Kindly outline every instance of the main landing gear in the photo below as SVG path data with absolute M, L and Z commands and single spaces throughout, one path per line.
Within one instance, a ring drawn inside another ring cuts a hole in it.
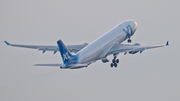
M 119 63 L 119 59 L 116 59 L 118 54 L 113 54 L 114 58 L 112 61 L 112 63 L 110 65 L 111 67 L 115 66 L 113 67 L 117 67 L 117 63 Z

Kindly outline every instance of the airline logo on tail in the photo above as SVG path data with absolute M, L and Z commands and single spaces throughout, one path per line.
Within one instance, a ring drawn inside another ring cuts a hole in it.
M 63 53 L 64 60 L 62 61 L 65 61 L 69 59 L 70 57 L 67 51 L 64 55 Z

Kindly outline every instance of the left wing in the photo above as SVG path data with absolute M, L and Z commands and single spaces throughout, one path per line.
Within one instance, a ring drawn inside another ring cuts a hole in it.
M 144 50 L 156 48 L 167 46 L 169 45 L 169 44 L 168 40 L 167 43 L 164 45 L 158 45 L 144 46 L 139 46 L 141 45 L 137 43 L 133 45 L 123 44 L 116 44 L 111 48 L 107 54 L 108 55 L 116 54 L 121 53 L 127 54 L 125 53 L 129 52 L 130 54 L 134 54 L 138 52 L 142 53 Z
M 25 45 L 11 44 L 6 41 L 3 41 L 9 46 L 11 46 L 24 48 L 37 49 L 41 51 L 43 51 L 43 53 L 46 51 L 54 51 L 54 55 L 58 50 L 59 52 L 59 50 L 58 46 L 53 46 L 39 45 Z M 84 44 L 78 45 L 68 45 L 66 46 L 70 52 L 74 52 L 75 53 L 82 49 L 83 48 L 89 44 L 85 43 Z

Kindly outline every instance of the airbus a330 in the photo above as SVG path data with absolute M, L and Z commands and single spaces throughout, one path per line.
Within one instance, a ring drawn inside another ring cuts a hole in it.
M 132 54 L 141 53 L 146 50 L 149 49 L 157 48 L 167 46 L 169 45 L 167 40 L 167 43 L 163 45 L 139 46 L 141 45 L 139 43 L 131 44 L 120 44 L 124 41 L 127 40 L 128 43 L 131 43 L 131 38 L 134 34 L 137 28 L 137 24 L 135 21 L 129 20 L 130 21 L 125 21 L 119 24 L 109 31 L 91 43 L 90 44 L 86 43 L 79 45 L 66 45 L 60 40 L 57 41 L 57 46 L 51 46 L 31 45 L 25 45 L 11 44 L 6 41 L 3 41 L 9 46 L 10 46 L 35 49 L 42 51 L 43 53 L 47 51 L 53 51 L 54 54 L 59 51 L 60 51 L 61 56 L 62 58 L 63 64 L 35 64 L 35 66 L 58 66 L 62 69 L 77 69 L 81 68 L 86 67 L 92 63 L 98 60 L 100 60 L 104 63 L 109 62 L 109 61 L 106 56 L 113 55 L 114 58 L 113 58 L 111 63 L 110 64 L 111 67 L 117 67 L 118 62 L 119 64 L 119 59 L 117 59 L 117 55 L 120 53 L 124 53 L 125 56 L 127 53 Z M 76 54 L 71 54 L 74 53 Z

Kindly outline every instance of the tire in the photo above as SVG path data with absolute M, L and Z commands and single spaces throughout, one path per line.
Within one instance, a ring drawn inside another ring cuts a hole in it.
M 109 65 L 112 67 L 115 65 L 112 63 Z
M 113 59 L 112 62 L 115 63 L 116 63 L 115 59 Z
M 119 59 L 118 60 L 117 58 L 116 63 L 119 63 Z
M 117 63 L 115 63 L 114 66 L 117 67 Z

